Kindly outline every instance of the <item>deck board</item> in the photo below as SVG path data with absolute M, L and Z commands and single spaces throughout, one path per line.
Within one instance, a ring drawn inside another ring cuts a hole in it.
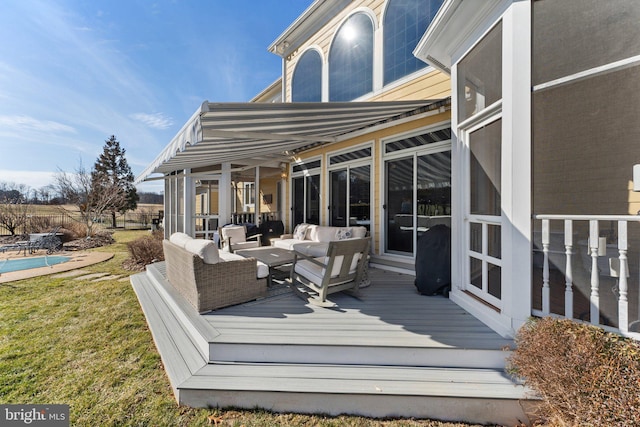
M 310 366 L 276 365 L 269 366 L 244 364 L 238 365 L 209 364 L 181 386 L 192 389 L 203 388 L 207 389 L 220 387 L 227 390 L 307 392 L 312 389 L 315 393 L 362 394 L 377 394 L 476 397 L 500 399 L 518 399 L 524 397 L 525 389 L 517 386 L 501 373 L 495 370 L 461 369 L 443 369 L 408 367 L 327 366 L 315 365 Z M 215 385 L 210 381 L 210 377 L 215 377 Z
M 329 309 L 307 304 L 292 293 L 219 310 L 203 316 L 220 334 L 212 343 L 232 343 L 243 342 L 291 344 L 386 346 L 449 348 L 457 347 L 483 350 L 497 350 L 514 345 L 512 340 L 503 338 L 451 301 L 441 296 L 424 296 L 417 293 L 411 276 L 371 268 L 370 273 L 372 285 L 361 290 L 357 297 L 341 293 L 330 296 L 338 307 Z

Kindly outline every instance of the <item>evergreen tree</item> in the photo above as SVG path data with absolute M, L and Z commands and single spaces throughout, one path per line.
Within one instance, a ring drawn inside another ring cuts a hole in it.
M 93 170 L 91 173 L 92 183 L 92 193 L 97 194 L 103 189 L 118 188 L 121 193 L 121 197 L 107 209 L 112 213 L 112 226 L 116 228 L 116 213 L 122 214 L 129 210 L 133 210 L 137 208 L 138 196 L 135 186 L 133 185 L 134 177 L 125 157 L 125 149 L 121 147 L 114 134 L 105 142 L 102 153 L 95 162 Z

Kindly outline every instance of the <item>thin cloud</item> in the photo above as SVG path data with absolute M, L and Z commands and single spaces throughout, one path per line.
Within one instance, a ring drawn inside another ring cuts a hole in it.
M 168 117 L 161 113 L 150 114 L 146 113 L 136 113 L 129 116 L 133 119 L 141 122 L 151 128 L 163 130 L 171 127 L 174 123 L 172 119 Z
M 57 122 L 45 120 L 41 120 L 31 117 L 23 115 L 5 115 L 0 117 L 0 129 L 3 128 L 40 131 L 45 131 L 55 133 L 76 133 L 76 131 L 73 127 Z

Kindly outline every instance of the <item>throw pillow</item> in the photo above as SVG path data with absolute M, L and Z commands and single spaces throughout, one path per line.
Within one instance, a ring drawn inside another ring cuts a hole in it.
M 345 227 L 347 228 L 341 228 L 337 230 L 336 236 L 338 240 L 342 240 L 349 239 L 353 237 L 352 229 L 349 227 Z
M 293 237 L 298 240 L 305 240 L 306 234 L 309 224 L 303 223 L 301 223 L 296 226 L 293 233 Z

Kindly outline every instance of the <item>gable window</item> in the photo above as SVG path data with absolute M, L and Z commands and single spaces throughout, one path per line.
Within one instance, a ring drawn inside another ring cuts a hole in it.
M 427 66 L 428 65 L 413 55 L 413 50 L 435 16 L 444 0 L 390 0 L 383 20 L 384 30 L 384 85 L 390 83 Z
M 322 99 L 322 60 L 317 50 L 309 50 L 303 54 L 296 66 L 292 80 L 292 102 L 320 102 Z
M 374 32 L 373 23 L 368 15 L 364 13 L 356 13 L 347 20 L 337 32 L 329 53 L 329 101 L 350 101 L 373 91 L 373 56 Z

